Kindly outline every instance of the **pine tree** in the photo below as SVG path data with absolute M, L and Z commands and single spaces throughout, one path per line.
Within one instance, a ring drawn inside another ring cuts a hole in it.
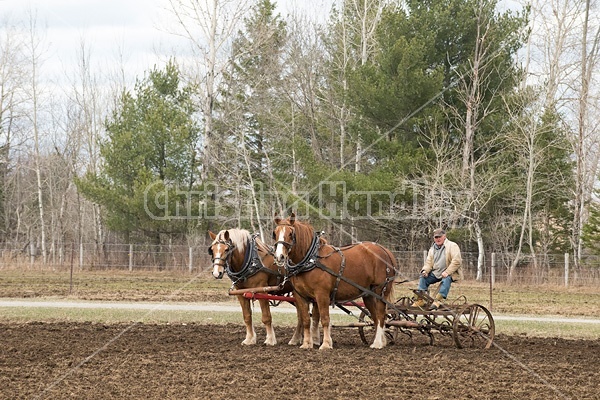
M 156 243 L 160 242 L 162 234 L 186 233 L 186 225 L 191 215 L 186 215 L 189 205 L 188 195 L 195 184 L 196 160 L 195 146 L 199 131 L 193 119 L 195 109 L 191 100 L 193 87 L 182 87 L 178 69 L 174 61 L 170 61 L 163 70 L 153 69 L 144 80 L 138 80 L 135 87 L 135 94 L 125 91 L 119 100 L 118 105 L 106 122 L 107 137 L 100 145 L 100 153 L 104 161 L 101 171 L 95 175 L 90 172 L 77 182 L 78 188 L 88 199 L 103 206 L 105 219 L 108 227 L 127 236 L 132 233 L 142 234 Z

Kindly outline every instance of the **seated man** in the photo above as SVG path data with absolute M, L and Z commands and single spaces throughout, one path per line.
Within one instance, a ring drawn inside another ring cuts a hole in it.
M 440 307 L 442 303 L 447 297 L 452 282 L 462 279 L 462 271 L 461 267 L 462 263 L 461 253 L 458 245 L 446 238 L 446 233 L 444 229 L 439 228 L 434 231 L 434 242 L 429 251 L 424 265 L 421 271 L 421 276 L 419 280 L 418 290 L 423 291 L 427 291 L 428 287 L 433 283 L 442 282 L 436 298 L 431 307 L 434 310 Z M 426 304 L 424 299 L 417 299 L 414 304 L 416 307 L 422 307 Z

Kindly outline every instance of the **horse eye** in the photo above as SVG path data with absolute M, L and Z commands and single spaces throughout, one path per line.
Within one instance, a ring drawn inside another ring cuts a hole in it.
M 273 236 L 273 240 L 277 239 L 276 238 L 276 234 L 274 230 L 272 236 Z
M 212 247 L 209 247 L 208 249 L 208 253 L 211 257 L 213 255 L 213 251 Z

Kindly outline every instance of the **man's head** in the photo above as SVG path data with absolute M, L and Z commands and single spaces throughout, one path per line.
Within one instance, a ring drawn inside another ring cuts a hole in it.
M 438 244 L 439 244 L 443 243 L 446 238 L 446 234 L 445 230 L 441 228 L 438 228 L 434 230 L 433 234 L 435 243 Z

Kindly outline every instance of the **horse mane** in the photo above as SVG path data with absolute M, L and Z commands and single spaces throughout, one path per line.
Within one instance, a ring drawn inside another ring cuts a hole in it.
M 225 231 L 229 231 L 229 236 L 232 243 L 236 249 L 243 253 L 245 251 L 248 239 L 249 239 L 250 235 L 249 231 L 242 229 L 235 228 L 229 229 L 221 230 L 217 235 L 215 240 L 224 240 L 224 235 Z
M 255 242 L 257 247 L 259 251 L 266 253 L 268 253 L 272 250 L 271 249 L 266 243 L 264 243 L 260 237 L 256 237 Z
M 295 229 L 296 243 L 294 248 L 301 249 L 305 251 L 309 249 L 313 239 L 315 230 L 308 222 L 304 222 L 294 218 L 293 224 L 289 217 L 278 224 L 283 225 L 293 226 Z
M 305 249 L 305 250 L 309 249 L 313 239 L 315 230 L 309 223 L 297 220 L 295 220 L 294 224 L 296 236 L 296 246 L 300 249 Z

